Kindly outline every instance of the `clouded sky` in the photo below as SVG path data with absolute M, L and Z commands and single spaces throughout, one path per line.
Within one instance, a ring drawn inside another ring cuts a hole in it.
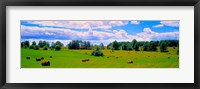
M 52 20 L 46 21 L 38 20 L 22 20 L 21 23 L 21 41 L 29 40 L 30 41 L 34 41 L 38 42 L 40 40 L 45 40 L 49 42 L 61 41 L 62 42 L 66 45 L 67 44 L 72 40 L 82 40 L 89 41 L 94 44 L 98 44 L 103 43 L 106 45 L 111 42 L 115 40 L 120 41 L 131 41 L 135 39 L 139 41 L 163 40 L 179 40 L 179 21 L 132 21 L 101 21 L 76 21 Z

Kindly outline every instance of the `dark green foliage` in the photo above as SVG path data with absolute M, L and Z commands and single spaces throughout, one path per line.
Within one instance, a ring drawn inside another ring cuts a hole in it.
M 46 46 L 44 46 L 43 50 L 48 50 L 48 47 Z
M 167 43 L 165 41 L 161 41 L 160 46 L 160 51 L 163 52 L 167 52 Z
M 32 46 L 36 45 L 36 42 L 34 40 L 32 43 Z
M 34 49 L 34 47 L 36 46 L 32 45 L 28 48 L 30 49 Z
M 126 43 L 122 44 L 122 50 L 132 50 L 133 49 L 130 43 Z
M 119 50 L 120 45 L 119 45 L 117 41 L 114 41 L 112 44 L 112 49 L 115 50 Z
M 94 45 L 94 50 L 91 54 L 91 55 L 96 56 L 103 56 L 103 54 L 100 50 L 100 47 L 96 45 L 95 47 Z
M 29 41 L 24 41 L 23 47 L 26 48 L 30 46 L 30 45 Z
M 139 41 L 137 42 L 139 46 L 143 46 L 145 43 L 145 41 Z
M 166 40 L 145 42 L 146 41 L 138 41 L 134 39 L 132 42 L 121 42 L 113 41 L 113 42 L 108 44 L 107 47 L 107 49 L 111 49 L 112 51 L 121 49 L 124 50 L 133 50 L 133 49 L 137 51 L 141 50 L 146 51 L 157 51 L 157 47 L 160 47 L 160 51 L 163 52 L 168 52 L 167 49 L 167 47 L 178 47 L 179 45 L 179 41 L 177 40 Z M 49 46 L 53 51 L 53 49 L 57 50 L 59 50 L 63 47 L 63 43 L 59 42 L 61 41 L 53 42 L 52 41 L 51 45 L 46 41 L 39 41 L 38 46 L 34 40 L 31 45 L 30 45 L 29 41 L 23 41 L 25 42 L 21 42 L 21 47 L 24 48 L 28 48 L 32 49 L 39 50 L 39 48 L 43 48 L 44 50 L 48 50 Z M 73 40 L 67 45 L 68 49 L 95 49 L 92 43 L 91 45 L 89 41 Z M 101 50 L 105 48 L 103 43 L 102 42 L 99 46 Z M 56 48 L 57 45 L 57 49 Z M 97 53 L 98 55 L 98 52 Z
M 35 50 L 39 50 L 39 46 L 37 45 L 35 45 L 34 48 Z
M 172 47 L 177 47 L 179 44 L 179 40 L 161 40 L 160 42 L 159 40 L 159 44 L 160 46 L 162 42 L 165 41 L 167 46 Z
M 28 48 L 32 49 L 35 49 L 36 43 L 37 42 L 33 41 L 31 46 Z
M 143 51 L 148 51 L 148 42 L 144 43 L 143 47 Z
M 38 45 L 41 49 L 43 46 L 43 42 L 41 41 L 39 41 Z
M 166 40 L 156 41 L 152 41 L 148 42 L 147 40 L 147 42 L 143 41 L 138 41 L 134 39 L 131 43 L 127 42 L 119 42 L 115 41 L 107 45 L 107 49 L 110 49 L 112 46 L 112 51 L 115 50 L 119 50 L 120 47 L 122 50 L 129 50 L 133 49 L 137 51 L 141 50 L 140 47 L 142 46 L 143 51 L 157 51 L 157 47 L 161 45 L 162 41 L 165 41 L 166 42 L 166 46 L 171 46 L 173 47 L 178 46 L 179 42 L 178 40 Z M 132 48 L 127 45 L 128 44 L 129 44 L 133 47 Z M 167 52 L 167 50 L 163 50 L 166 52 Z
M 134 49 L 135 51 L 139 51 L 139 45 L 141 45 L 137 42 L 138 43 L 135 43 Z
M 47 43 L 46 41 L 42 41 L 43 48 L 44 47 L 48 44 Z
M 38 45 L 41 49 L 42 48 L 46 46 L 49 47 L 49 43 L 45 41 L 39 41 Z
M 94 56 L 103 56 L 103 53 L 100 51 L 93 51 L 92 54 Z
M 56 41 L 55 45 L 57 45 L 61 47 L 63 47 L 63 43 L 59 42 L 61 41 Z
M 68 49 L 91 49 L 91 45 L 89 41 L 73 40 L 67 45 L 68 47 Z
M 58 51 L 62 48 L 61 47 L 60 45 L 56 45 L 55 48 L 56 51 Z
M 122 46 L 122 50 L 126 50 L 127 48 L 126 44 L 123 44 Z
M 132 48 L 134 48 L 136 43 L 137 43 L 137 40 L 135 39 L 133 39 L 131 43 Z
M 156 41 L 156 46 L 159 46 L 159 41 Z
M 177 50 L 177 55 L 179 55 L 179 50 Z
M 149 51 L 157 51 L 157 49 L 156 42 L 154 41 L 150 41 L 149 44 Z
M 127 50 L 133 50 L 133 49 L 130 43 L 129 43 L 125 46 L 127 46 Z

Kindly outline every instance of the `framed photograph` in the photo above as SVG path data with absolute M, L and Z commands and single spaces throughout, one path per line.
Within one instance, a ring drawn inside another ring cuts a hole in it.
M 195 88 L 199 88 L 199 58 L 198 54 L 199 50 L 198 43 L 199 45 L 199 16 L 200 2 L 197 0 L 161 0 L 122 0 L 109 1 L 95 0 L 47 0 L 43 1 L 39 0 L 9 0 L 0 2 L 1 18 L 0 24 L 1 42 L 0 49 L 1 47 L 0 74 L 1 88 L 12 89 L 53 88 L 119 88 L 155 88 Z

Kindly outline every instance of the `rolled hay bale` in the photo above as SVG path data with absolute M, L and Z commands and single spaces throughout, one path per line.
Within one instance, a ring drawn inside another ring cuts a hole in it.
M 30 56 L 27 56 L 26 59 L 30 59 Z
M 83 59 L 82 62 L 86 62 L 89 61 L 89 58 L 85 58 L 87 59 Z
M 45 57 L 41 57 L 41 60 L 45 59 L 43 58 Z
M 41 63 L 42 66 L 50 66 L 50 61 L 48 60 L 43 60 Z
M 133 60 L 128 60 L 127 63 L 129 64 L 133 63 Z
M 41 61 L 41 59 L 40 58 L 36 58 L 36 61 Z
M 52 58 L 52 56 L 49 57 Z
M 170 57 L 167 58 L 170 59 Z
M 86 60 L 82 60 L 82 62 L 88 62 Z

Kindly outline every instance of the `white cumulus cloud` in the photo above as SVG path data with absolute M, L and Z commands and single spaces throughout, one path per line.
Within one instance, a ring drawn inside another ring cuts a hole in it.
M 139 24 L 141 22 L 137 21 L 131 21 L 131 24 Z
M 179 21 L 160 21 L 160 24 L 154 26 L 152 27 L 157 28 L 165 26 L 175 27 L 179 27 Z
M 163 24 L 159 24 L 159 25 L 152 26 L 155 28 L 163 27 L 164 25 Z
M 122 26 L 128 24 L 128 21 L 37 21 L 33 20 L 35 21 L 24 21 L 29 23 L 32 24 L 36 24 L 42 26 L 52 26 L 61 27 L 73 29 L 90 29 L 88 28 L 97 29 L 107 29 L 111 28 L 115 26 Z
M 66 45 L 70 40 L 82 40 L 91 41 L 91 42 L 96 44 L 101 43 L 105 43 L 107 44 L 115 40 L 120 41 L 133 41 L 131 40 L 136 39 L 139 41 L 148 41 L 155 40 L 174 39 L 179 39 L 179 32 L 166 32 L 160 33 L 152 31 L 150 28 L 145 28 L 144 27 L 143 32 L 138 33 L 135 35 L 128 34 L 125 30 L 121 29 L 117 29 L 112 31 L 113 32 L 106 32 L 102 31 L 94 30 L 91 28 L 90 27 L 87 31 L 73 30 L 69 29 L 53 28 L 42 28 L 38 27 L 24 26 L 22 24 L 21 29 L 21 34 L 22 40 L 29 39 L 32 41 L 35 39 L 37 41 L 42 39 L 44 40 L 48 40 L 49 42 L 53 42 L 57 40 L 60 40 L 61 42 L 65 42 Z

